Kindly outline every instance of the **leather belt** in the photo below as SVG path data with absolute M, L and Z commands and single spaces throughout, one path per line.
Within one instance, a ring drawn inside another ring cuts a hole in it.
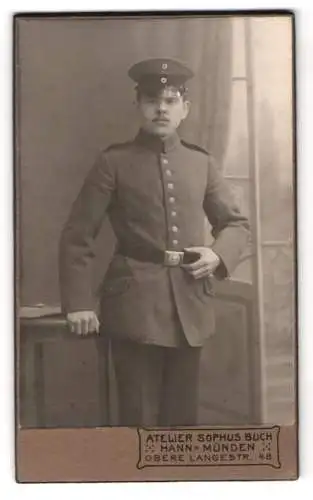
M 161 264 L 165 266 L 172 267 L 176 267 L 180 266 L 184 263 L 186 263 L 186 256 L 190 256 L 189 252 L 169 250 L 164 251 L 157 249 L 138 248 L 134 249 L 120 247 L 122 248 L 118 248 L 118 253 L 126 257 L 132 258 L 139 261 L 156 263 Z M 195 257 L 193 260 L 197 260 Z

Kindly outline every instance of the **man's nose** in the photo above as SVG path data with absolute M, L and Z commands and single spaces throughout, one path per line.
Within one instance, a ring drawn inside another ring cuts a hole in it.
M 159 100 L 158 103 L 158 110 L 160 111 L 164 111 L 168 108 L 166 108 L 166 104 L 164 100 Z

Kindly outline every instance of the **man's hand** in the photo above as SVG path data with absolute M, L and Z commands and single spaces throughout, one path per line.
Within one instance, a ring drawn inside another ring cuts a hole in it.
M 66 318 L 71 332 L 72 332 L 78 335 L 86 335 L 94 333 L 99 333 L 100 324 L 98 320 L 97 316 L 94 311 L 90 311 L 80 311 L 68 313 Z
M 221 261 L 219 257 L 211 248 L 207 247 L 190 247 L 185 249 L 185 251 L 200 253 L 200 258 L 196 261 L 190 264 L 184 264 L 182 267 L 188 272 L 196 279 L 207 277 L 212 275 L 220 263 Z

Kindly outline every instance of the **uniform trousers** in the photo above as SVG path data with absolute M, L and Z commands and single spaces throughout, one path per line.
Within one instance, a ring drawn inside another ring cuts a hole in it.
M 191 426 L 197 424 L 198 397 L 199 391 L 199 370 L 201 347 L 191 347 L 187 345 L 183 347 L 165 347 L 154 345 L 142 344 L 130 341 L 124 341 L 112 340 L 111 345 L 112 359 L 114 364 L 118 395 L 119 417 L 119 425 L 126 426 Z

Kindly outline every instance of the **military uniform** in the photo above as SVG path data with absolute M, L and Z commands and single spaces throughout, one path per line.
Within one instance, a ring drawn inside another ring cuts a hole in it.
M 102 332 L 111 338 L 120 396 L 121 423 L 125 425 L 195 425 L 197 400 L 199 357 L 204 342 L 214 331 L 214 313 L 212 303 L 212 289 L 215 279 L 222 279 L 230 275 L 247 243 L 248 223 L 235 204 L 228 188 L 211 155 L 196 146 L 183 142 L 176 133 L 164 140 L 141 130 L 131 142 L 113 145 L 100 153 L 84 184 L 62 233 L 60 255 L 60 269 L 62 304 L 65 312 L 95 309 L 95 299 L 92 292 L 90 273 L 93 242 L 107 213 L 117 239 L 116 251 L 108 270 L 100 294 L 100 316 Z M 205 215 L 211 223 L 214 240 L 212 248 L 221 261 L 214 278 L 195 279 L 180 266 L 184 248 L 205 245 Z

